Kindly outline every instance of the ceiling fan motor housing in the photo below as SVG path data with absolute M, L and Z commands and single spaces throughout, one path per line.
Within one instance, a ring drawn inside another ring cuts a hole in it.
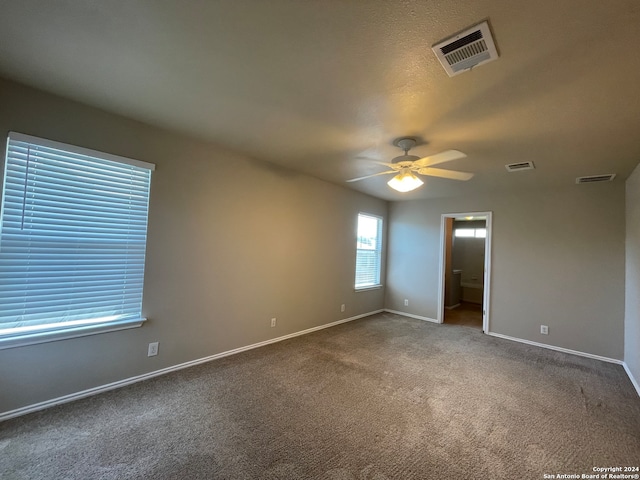
M 416 145 L 416 140 L 410 137 L 403 137 L 398 139 L 393 143 L 397 146 L 406 152 L 407 152 L 411 149 Z
M 408 162 L 412 162 L 416 160 L 420 159 L 420 157 L 413 155 L 401 155 L 392 159 L 392 163 Z

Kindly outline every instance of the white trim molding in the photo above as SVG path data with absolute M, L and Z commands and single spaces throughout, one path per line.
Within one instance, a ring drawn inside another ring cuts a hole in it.
M 526 344 L 575 355 L 590 358 L 615 364 L 624 365 L 624 361 L 611 358 L 588 353 L 569 349 L 552 345 L 546 344 L 509 336 L 492 332 L 487 332 L 488 335 L 508 340 Z
M 384 285 L 382 284 L 376 284 L 378 285 L 374 285 L 365 287 L 358 288 L 354 288 L 354 292 L 364 292 L 374 290 L 378 290 L 382 288 L 383 288 Z
M 141 319 L 125 320 L 121 320 L 109 322 L 105 322 L 92 325 L 83 325 L 76 327 L 60 328 L 56 330 L 46 330 L 29 334 L 10 336 L 0 338 L 0 350 L 68 339 L 116 331 L 120 330 L 140 327 L 147 319 L 142 317 Z
M 626 362 L 623 362 L 622 365 L 630 380 L 639 396 L 640 396 L 640 383 L 635 378 L 631 372 Z
M 146 380 L 155 377 L 204 363 L 285 340 L 335 326 L 379 313 L 385 311 L 381 309 L 329 323 L 290 334 L 234 349 L 198 359 L 165 368 L 85 390 L 41 402 L 5 412 L 0 412 L 0 422 L 13 418 L 84 398 Z
M 385 312 L 387 312 L 412 318 L 424 321 L 426 321 L 434 323 L 441 323 L 438 320 L 431 318 L 417 315 L 395 310 L 388 309 L 384 309 Z

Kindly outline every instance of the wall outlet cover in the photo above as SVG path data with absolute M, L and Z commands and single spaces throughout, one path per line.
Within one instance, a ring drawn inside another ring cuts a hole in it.
M 148 344 L 148 355 L 149 357 L 158 355 L 159 343 L 160 342 L 153 342 Z

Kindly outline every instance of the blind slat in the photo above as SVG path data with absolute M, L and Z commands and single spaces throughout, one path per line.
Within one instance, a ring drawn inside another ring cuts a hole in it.
M 147 226 L 151 164 L 13 133 L 9 135 L 3 186 L 0 225 L 0 335 L 60 328 L 66 324 L 70 326 L 141 317 Z

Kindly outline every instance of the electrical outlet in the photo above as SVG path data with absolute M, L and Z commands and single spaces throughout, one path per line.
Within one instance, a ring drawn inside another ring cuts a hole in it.
M 275 318 L 271 318 L 271 322 L 270 326 L 273 327 L 277 326 L 276 325 L 277 319 Z
M 341 312 L 345 312 L 345 308 L 346 308 L 345 304 L 341 304 L 340 310 Z
M 404 306 L 409 306 L 409 301 L 408 299 L 404 299 Z
M 148 344 L 148 357 L 154 356 L 158 355 L 159 343 L 160 342 L 153 342 Z
M 546 335 L 548 335 L 549 331 L 548 330 L 548 326 L 544 325 L 541 325 L 540 328 L 540 333 Z

